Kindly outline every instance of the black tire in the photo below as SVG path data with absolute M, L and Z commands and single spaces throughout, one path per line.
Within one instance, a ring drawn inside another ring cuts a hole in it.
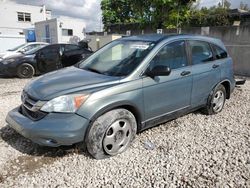
M 17 70 L 17 76 L 20 78 L 29 78 L 33 77 L 34 73 L 35 75 L 35 70 L 33 66 L 31 64 L 27 63 L 24 63 L 20 65 Z
M 206 106 L 203 110 L 204 113 L 208 115 L 211 115 L 216 114 L 222 111 L 223 108 L 225 103 L 226 97 L 226 91 L 224 86 L 220 84 L 219 85 L 215 87 L 215 89 L 210 93 L 213 93 L 209 96 L 208 101 Z M 217 107 L 215 102 L 217 98 L 220 98 L 220 102 L 217 104 L 221 104 L 219 105 Z M 219 94 L 223 95 L 222 96 L 222 98 L 218 97 L 220 96 Z
M 125 109 L 116 109 L 108 112 L 102 115 L 95 120 L 87 133 L 85 141 L 87 149 L 91 156 L 92 156 L 96 159 L 103 159 L 123 152 L 129 147 L 130 143 L 134 140 L 136 133 L 137 129 L 137 125 L 136 120 L 133 114 L 129 111 Z M 105 145 L 106 141 L 112 139 L 114 146 L 115 147 L 111 146 L 111 150 L 109 150 L 111 144 Z M 125 122 L 122 127 L 120 122 Z M 115 149 L 112 148 L 118 148 L 116 153 Z M 122 144 L 125 142 L 126 140 L 126 144 Z M 128 129 L 129 125 L 131 127 Z

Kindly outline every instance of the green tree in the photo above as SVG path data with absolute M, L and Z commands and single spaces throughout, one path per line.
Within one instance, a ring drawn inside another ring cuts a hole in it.
M 127 23 L 131 21 L 131 19 L 130 15 L 132 11 L 131 8 L 131 6 L 127 0 L 102 0 L 101 3 L 102 15 L 102 19 L 104 26 L 106 26 L 113 23 Z
M 150 23 L 156 28 L 172 27 L 176 27 L 178 22 L 180 26 L 185 21 L 188 14 L 189 16 L 188 12 L 192 2 L 196 0 L 146 0 L 142 1 L 128 0 L 102 0 L 101 5 L 103 21 L 104 26 L 107 27 L 107 25 L 117 23 L 137 23 L 142 24 Z
M 222 26 L 229 25 L 229 21 L 227 9 L 222 7 L 223 6 L 218 5 L 218 7 L 214 6 L 210 8 L 208 8 L 204 7 L 199 10 L 195 9 L 196 10 L 192 10 L 190 18 L 188 25 L 191 26 Z

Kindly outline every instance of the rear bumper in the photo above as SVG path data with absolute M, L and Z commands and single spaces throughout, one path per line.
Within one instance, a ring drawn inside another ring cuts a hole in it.
M 19 133 L 25 137 L 40 145 L 55 147 L 62 145 L 71 145 L 75 143 L 83 141 L 85 133 L 89 124 L 89 120 L 86 119 L 76 114 L 71 114 L 51 113 L 42 119 L 38 121 L 33 121 L 23 115 L 19 112 L 18 107 L 9 112 L 6 118 L 6 122 L 14 129 Z

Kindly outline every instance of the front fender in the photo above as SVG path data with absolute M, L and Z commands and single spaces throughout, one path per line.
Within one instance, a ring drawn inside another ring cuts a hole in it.
M 136 117 L 136 118 L 140 120 L 140 122 L 144 120 L 144 115 L 143 100 L 142 89 L 137 89 L 139 90 L 134 90 L 109 96 L 92 101 L 87 101 L 77 112 L 77 114 L 82 116 L 92 121 L 93 121 L 101 115 L 113 109 L 118 108 L 125 108 L 131 111 Z

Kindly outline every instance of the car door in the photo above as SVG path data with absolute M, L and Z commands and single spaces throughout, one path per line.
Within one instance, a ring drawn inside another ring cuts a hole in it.
M 50 45 L 45 47 L 40 50 L 39 51 L 36 56 L 37 66 L 40 73 L 44 73 L 49 72 L 55 70 L 59 68 L 58 65 L 60 62 L 60 45 Z
M 155 121 L 159 120 L 166 115 L 171 114 L 180 110 L 184 110 L 190 106 L 190 102 L 192 85 L 192 81 L 191 68 L 189 65 L 186 50 L 186 42 L 183 40 L 179 41 L 176 41 L 166 45 L 157 53 L 150 63 L 148 68 L 152 70 L 156 66 L 162 65 L 170 67 L 171 71 L 170 75 L 166 76 L 157 76 L 153 78 L 147 76 L 143 78 L 143 90 L 145 111 L 145 115 L 146 123 L 151 121 L 151 120 Z
M 63 67 L 71 66 L 75 64 L 81 60 L 82 58 L 82 54 L 84 53 L 84 49 L 80 48 L 79 46 L 70 44 L 66 44 L 65 47 L 65 48 L 62 58 L 62 63 Z
M 227 52 L 219 46 L 214 44 L 211 44 L 214 54 L 214 56 L 218 64 L 219 66 L 220 64 L 221 80 L 226 79 L 230 79 L 231 75 L 233 75 L 233 68 L 232 59 L 229 57 Z
M 187 42 L 190 50 L 192 64 L 193 84 L 191 102 L 192 106 L 195 107 L 206 104 L 207 102 L 208 97 L 215 85 L 219 82 L 221 77 L 220 70 L 220 66 L 219 61 L 216 61 L 213 54 L 211 46 L 208 42 L 196 40 L 191 40 Z

